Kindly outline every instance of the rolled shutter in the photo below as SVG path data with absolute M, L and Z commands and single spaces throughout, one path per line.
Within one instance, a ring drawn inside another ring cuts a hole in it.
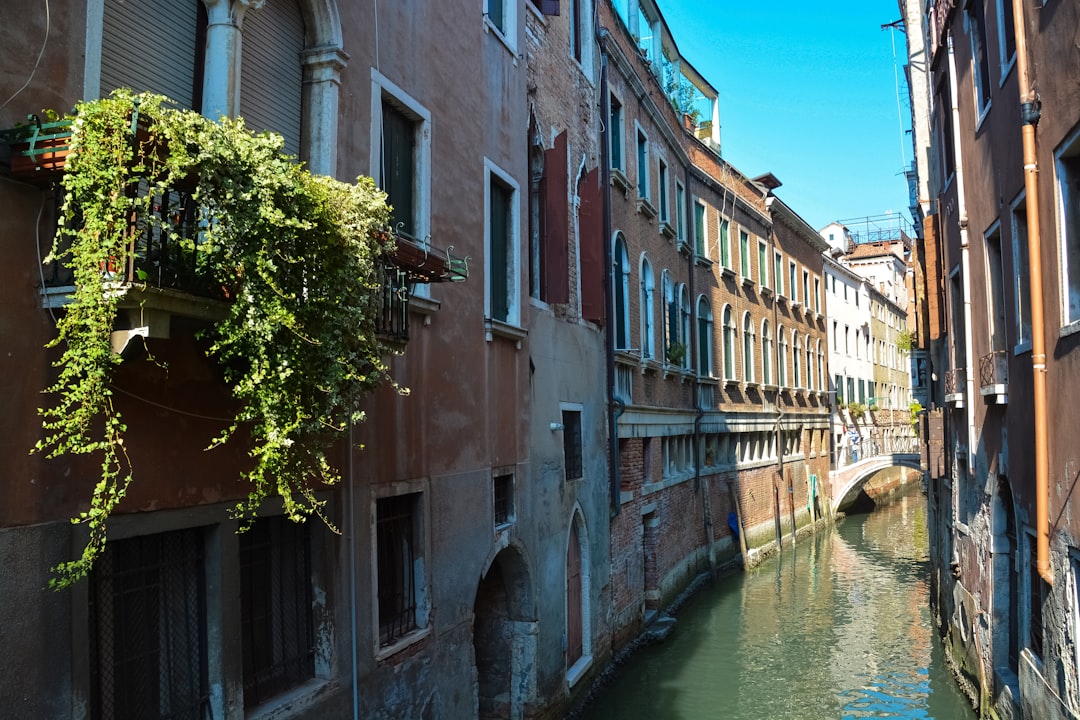
M 137 91 L 150 91 L 168 96 L 184 107 L 192 108 L 196 78 L 196 55 L 203 50 L 197 47 L 197 35 L 200 0 L 109 0 L 104 3 L 100 85 L 100 92 L 103 97 L 118 87 L 129 87 Z
M 278 0 L 264 4 L 261 9 L 247 11 L 242 28 L 240 102 L 240 114 L 253 132 L 267 130 L 279 133 L 285 138 L 285 151 L 298 156 L 300 149 L 302 106 L 301 100 L 303 79 L 301 57 L 304 46 L 304 25 L 298 4 L 293 0 Z

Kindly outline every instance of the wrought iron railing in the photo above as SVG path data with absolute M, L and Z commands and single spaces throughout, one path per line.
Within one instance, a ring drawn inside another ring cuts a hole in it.
M 945 395 L 953 395 L 962 394 L 964 385 L 966 381 L 966 373 L 965 368 L 957 368 L 946 371 L 944 379 L 945 389 Z
M 979 362 L 979 368 L 980 388 L 984 390 L 992 390 L 1008 384 L 1008 358 L 1005 350 L 997 350 L 982 356 Z

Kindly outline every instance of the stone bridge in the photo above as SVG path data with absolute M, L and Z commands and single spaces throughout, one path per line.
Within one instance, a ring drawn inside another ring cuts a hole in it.
M 879 471 L 894 467 L 904 467 L 921 472 L 920 455 L 920 440 L 916 437 L 891 437 L 883 439 L 864 438 L 855 445 L 844 448 L 838 459 L 839 468 L 830 472 L 830 484 L 832 503 L 832 509 L 834 513 L 851 502 L 857 495 L 869 478 Z

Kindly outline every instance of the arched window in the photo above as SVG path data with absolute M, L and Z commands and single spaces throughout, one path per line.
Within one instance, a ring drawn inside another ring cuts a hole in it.
M 805 354 L 806 352 L 806 386 L 809 390 L 813 390 L 815 382 L 814 363 L 814 353 L 809 334 L 806 339 Z
M 822 344 L 820 338 L 817 342 L 817 387 L 819 391 L 827 390 L 824 378 L 825 378 L 825 361 Z
M 615 319 L 614 328 L 616 349 L 625 350 L 629 348 L 630 323 L 629 300 L 629 284 L 630 266 L 625 239 L 622 233 L 618 232 L 615 237 L 613 259 L 614 315 Z
M 802 341 L 797 331 L 792 331 L 793 351 L 793 378 L 792 387 L 797 388 L 802 387 L 800 370 L 801 366 L 802 346 Z
M 778 366 L 777 370 L 778 374 L 778 385 L 784 388 L 787 384 L 788 346 L 786 333 L 782 325 L 778 330 L 778 343 L 779 351 Z
M 698 364 L 697 371 L 699 375 L 711 377 L 713 373 L 712 349 L 713 321 L 711 310 L 704 296 L 699 296 L 697 308 L 698 340 Z
M 736 366 L 735 359 L 735 326 L 733 318 L 733 311 L 730 305 L 724 307 L 722 320 L 723 326 L 724 380 L 732 380 L 736 379 L 735 370 Z
M 665 361 L 670 362 L 670 351 L 673 345 L 678 344 L 678 320 L 675 290 L 671 280 L 669 271 L 665 268 L 662 272 L 661 292 L 662 299 L 661 324 L 662 328 L 661 334 Z
M 692 359 L 690 353 L 690 336 L 691 330 L 690 309 L 690 302 L 688 289 L 685 284 L 680 284 L 679 291 L 679 316 L 680 336 L 683 347 L 683 354 L 681 362 L 681 366 L 685 369 L 691 369 Z
M 762 380 L 765 385 L 771 385 L 773 381 L 772 372 L 773 356 L 773 344 L 770 325 L 766 318 L 762 324 L 762 365 L 763 371 L 762 376 Z
M 646 255 L 643 254 L 641 259 L 640 276 L 640 282 L 641 346 L 642 358 L 655 358 L 654 345 L 654 279 L 651 265 Z
M 744 314 L 743 329 L 744 378 L 746 382 L 755 382 L 755 336 L 753 320 L 749 312 Z

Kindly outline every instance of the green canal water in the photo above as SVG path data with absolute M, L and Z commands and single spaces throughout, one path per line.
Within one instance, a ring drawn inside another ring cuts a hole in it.
M 928 609 L 928 560 L 925 498 L 917 492 L 868 515 L 850 516 L 832 529 L 819 532 L 748 573 L 729 576 L 695 595 L 679 612 L 673 633 L 664 641 L 638 651 L 582 715 L 587 720 L 646 719 L 653 720 L 810 720 L 864 718 L 924 718 L 942 720 L 967 720 L 976 716 L 953 682 Z

